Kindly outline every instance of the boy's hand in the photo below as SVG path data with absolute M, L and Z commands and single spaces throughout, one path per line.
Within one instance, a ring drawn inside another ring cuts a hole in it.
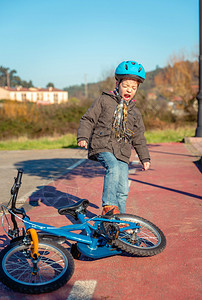
M 81 140 L 83 141 L 78 142 L 78 146 L 81 147 L 85 147 L 86 150 L 88 146 L 88 144 L 85 140 Z
M 145 170 L 145 171 L 149 169 L 150 167 L 150 162 L 146 162 L 144 163 L 143 164 L 143 169 L 141 170 Z

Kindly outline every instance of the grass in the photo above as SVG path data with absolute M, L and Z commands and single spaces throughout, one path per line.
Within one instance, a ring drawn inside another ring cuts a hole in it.
M 26 137 L 21 137 L 21 138 L 4 141 L 0 141 L 0 150 L 21 150 L 44 149 L 54 149 L 69 148 L 73 148 L 77 147 L 76 138 L 73 134 L 69 134 L 59 137 L 47 137 L 36 139 L 29 139 Z M 183 128 L 172 129 L 158 130 L 146 131 L 145 135 L 147 139 L 147 143 L 151 144 L 152 143 L 157 143 L 178 142 L 182 142 L 185 137 L 189 137 L 194 136 L 195 132 L 195 127 L 181 127 Z
M 57 149 L 66 148 L 73 147 L 71 148 L 77 147 L 76 138 L 73 134 L 68 134 L 60 137 L 45 137 L 37 139 L 29 139 L 26 137 L 21 137 L 21 138 L 4 141 L 0 141 L 0 150 L 22 150 L 43 149 Z
M 147 143 L 159 143 L 178 142 L 182 142 L 185 136 L 186 137 L 191 137 L 195 135 L 195 127 L 178 127 L 180 128 L 173 129 L 157 130 L 147 131 L 145 134 L 146 140 L 147 138 Z

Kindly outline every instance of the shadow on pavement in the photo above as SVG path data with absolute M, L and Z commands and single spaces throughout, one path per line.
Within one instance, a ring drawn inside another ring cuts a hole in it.
M 200 155 L 190 154 L 176 153 L 163 151 L 153 150 L 153 148 L 161 146 L 157 144 L 150 144 L 149 147 L 149 152 L 152 153 L 157 153 L 165 155 L 169 155 L 185 157 L 190 157 L 194 159 L 198 156 Z M 202 172 L 202 158 L 201 158 L 197 161 L 193 161 L 193 162 L 200 172 Z
M 51 179 L 60 176 L 72 165 L 78 162 L 80 160 L 78 159 L 66 159 L 62 158 L 60 159 L 56 158 L 54 159 L 48 159 L 28 160 L 19 162 L 15 164 L 16 169 L 17 168 L 23 168 L 25 174 L 27 174 L 31 176 L 37 176 L 42 178 L 40 179 Z
M 38 191 L 33 193 L 29 198 L 29 204 L 32 206 L 37 206 L 39 205 L 39 201 L 43 203 L 44 205 L 53 207 L 57 209 L 68 205 L 71 205 L 79 201 L 81 198 L 75 196 L 71 194 L 59 191 L 56 187 L 48 185 L 43 187 Z M 94 214 L 89 211 L 87 211 L 87 217 L 91 218 L 95 216 L 95 214 Z M 97 209 L 100 208 L 96 205 L 90 202 L 89 206 Z M 75 221 L 74 219 L 68 216 L 68 218 L 71 222 Z
M 202 199 L 202 197 L 201 196 L 186 192 L 175 189 L 174 189 L 167 187 L 159 185 L 146 182 L 135 179 L 129 178 L 129 180 L 143 184 L 151 186 L 165 190 L 166 190 L 177 193 L 191 197 L 199 199 Z
M 2 249 L 7 245 L 9 244 L 10 240 L 6 234 L 4 234 L 0 236 L 0 249 Z
M 73 204 L 81 199 L 68 192 L 69 188 L 70 187 L 66 188 L 67 192 L 63 192 L 54 187 L 54 180 L 58 178 L 61 180 L 71 180 L 78 176 L 83 176 L 81 177 L 88 178 L 103 177 L 105 173 L 104 168 L 97 162 L 86 160 L 80 165 L 74 169 L 68 170 L 69 167 L 79 161 L 79 159 L 40 159 L 38 160 L 32 160 L 22 161 L 15 164 L 15 167 L 19 168 L 23 168 L 25 174 L 32 176 L 39 176 L 42 180 L 44 179 L 52 181 L 52 185 L 38 186 L 36 191 L 29 197 L 29 204 L 32 206 L 37 206 L 39 201 L 43 202 L 46 206 L 51 206 L 57 209 L 63 206 Z M 128 169 L 136 169 L 138 172 L 142 169 L 141 165 L 135 165 L 130 164 Z M 93 217 L 94 215 L 89 212 L 88 217 Z M 95 208 L 99 208 L 95 205 L 91 204 L 89 205 Z
M 198 168 L 201 173 L 202 173 L 202 158 L 198 159 L 200 160 L 194 161 L 195 166 Z
M 169 152 L 163 151 L 153 150 L 153 148 L 159 147 L 162 145 L 154 144 L 150 144 L 148 145 L 149 147 L 149 152 L 153 153 L 157 153 L 161 154 L 170 155 L 178 156 L 193 157 L 194 159 L 195 155 L 179 153 Z
M 69 169 L 72 165 L 78 163 L 80 159 L 65 159 L 46 159 L 32 160 L 22 161 L 15 164 L 15 168 L 22 168 L 25 174 L 32 176 L 37 176 L 41 178 L 41 179 L 45 179 L 54 180 L 59 177 L 62 179 L 64 173 L 65 179 L 72 180 L 77 175 L 81 176 L 85 178 L 102 177 L 105 173 L 104 169 L 99 162 L 91 161 L 86 159 L 78 166 L 74 169 Z M 134 169 L 141 169 L 141 164 L 134 165 L 130 163 L 129 166 L 129 170 Z
M 32 176 L 37 176 L 43 179 L 48 179 L 53 180 L 58 177 L 62 177 L 62 174 L 65 174 L 65 179 L 72 179 L 78 175 L 85 177 L 90 178 L 98 176 L 103 176 L 104 170 L 99 163 L 87 160 L 85 160 L 78 166 L 74 170 L 69 169 L 73 165 L 79 162 L 81 159 L 60 159 L 48 159 L 30 160 L 22 161 L 15 164 L 15 168 L 22 168 L 25 174 Z M 68 176 L 66 174 L 69 173 Z M 84 166 L 85 163 L 85 168 Z

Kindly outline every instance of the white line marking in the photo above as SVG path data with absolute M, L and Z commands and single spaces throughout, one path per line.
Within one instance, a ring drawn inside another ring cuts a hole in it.
M 140 161 L 132 161 L 131 164 L 134 165 L 140 164 Z
M 68 300 L 91 300 L 96 286 L 97 285 L 97 281 L 95 280 L 90 280 L 88 281 L 77 281 L 75 282 L 71 291 L 67 299 Z
M 80 160 L 71 166 L 67 168 L 67 170 L 71 170 L 75 168 L 82 163 L 83 163 L 83 161 L 87 160 L 85 159 L 80 159 Z
M 136 169 L 130 169 L 129 172 L 129 176 L 130 174 L 134 175 L 136 171 Z

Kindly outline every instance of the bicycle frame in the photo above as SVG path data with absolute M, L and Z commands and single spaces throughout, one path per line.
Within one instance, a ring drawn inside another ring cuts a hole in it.
M 121 223 L 122 225 L 125 223 L 128 229 L 139 230 L 140 226 L 132 222 L 120 220 L 113 218 L 106 217 L 102 216 L 96 216 L 92 218 L 87 218 L 85 214 L 78 209 L 77 214 L 78 219 L 80 222 L 80 224 L 74 224 L 63 226 L 58 228 L 47 224 L 36 222 L 30 221 L 30 219 L 23 208 L 20 209 L 16 208 L 16 203 L 18 191 L 20 187 L 23 171 L 24 170 L 20 169 L 16 178 L 15 177 L 15 182 L 11 190 L 12 198 L 11 209 L 6 208 L 10 213 L 14 228 L 10 231 L 12 232 L 11 237 L 19 237 L 19 231 L 15 217 L 19 218 L 24 224 L 27 233 L 32 229 L 41 231 L 59 238 L 61 237 L 71 241 L 77 242 L 77 245 L 80 252 L 89 257 L 95 258 L 99 258 L 119 254 L 123 252 L 112 247 L 113 246 L 108 235 L 101 230 L 101 225 L 106 222 L 107 223 L 115 224 Z M 115 233 L 118 237 L 119 232 L 121 233 L 125 228 L 118 227 L 118 232 L 115 228 Z M 18 217 L 17 214 L 21 214 L 22 218 Z M 76 233 L 73 231 L 80 231 L 80 233 Z
M 80 220 L 81 224 L 75 224 L 63 226 L 58 228 L 58 227 L 51 226 L 47 224 L 36 222 L 31 222 L 28 216 L 24 216 L 23 222 L 26 230 L 33 229 L 42 231 L 59 237 L 63 237 L 68 240 L 76 241 L 78 246 L 79 251 L 88 257 L 97 258 L 120 254 L 122 251 L 117 250 L 107 243 L 107 238 L 102 235 L 99 236 L 95 235 L 94 237 L 94 233 L 98 231 L 100 226 L 101 222 L 118 223 L 127 223 L 127 229 L 138 229 L 141 227 L 136 224 L 124 221 L 120 221 L 115 219 L 109 219 L 101 217 L 85 218 L 85 215 L 81 214 L 78 214 L 78 219 Z M 74 231 L 79 231 L 84 231 L 85 229 L 86 234 L 71 232 Z M 92 226 L 90 223 L 92 220 L 94 223 Z M 120 229 L 121 232 L 124 229 Z

